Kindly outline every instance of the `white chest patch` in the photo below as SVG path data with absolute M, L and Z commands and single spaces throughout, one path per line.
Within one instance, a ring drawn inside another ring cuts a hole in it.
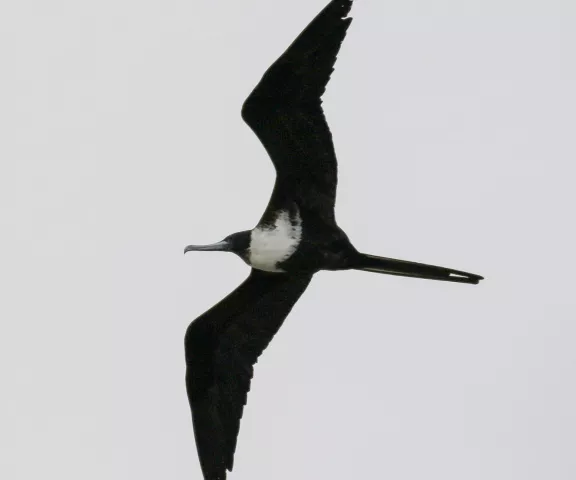
M 277 264 L 288 259 L 296 250 L 300 242 L 302 233 L 302 223 L 300 215 L 296 213 L 295 217 L 291 219 L 288 211 L 280 211 L 273 226 L 258 227 L 251 231 L 251 235 L 249 261 L 250 265 L 257 269 L 272 272 L 283 272 L 277 265 Z

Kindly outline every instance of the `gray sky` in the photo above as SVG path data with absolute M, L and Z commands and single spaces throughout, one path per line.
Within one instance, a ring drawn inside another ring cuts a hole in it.
M 400 480 L 573 480 L 576 476 L 576 300 L 574 294 L 576 115 L 576 7 L 573 2 L 500 0 L 470 2 L 414 0 L 389 2 L 358 0 L 353 9 L 354 20 L 324 101 L 341 163 L 337 219 L 360 251 L 441 265 L 485 275 L 486 280 L 478 287 L 354 272 L 318 274 L 258 365 L 242 425 L 232 480 L 377 478 Z M 240 106 L 263 72 L 324 5 L 325 0 L 49 1 L 4 2 L 0 10 L 0 223 L 0 379 L 0 477 L 12 480 L 201 479 L 184 385 L 183 334 L 188 323 L 243 281 L 249 269 L 232 254 L 181 255 L 186 244 L 217 241 L 232 232 L 253 227 L 266 205 L 273 181 L 273 168 L 259 142 L 239 117 Z

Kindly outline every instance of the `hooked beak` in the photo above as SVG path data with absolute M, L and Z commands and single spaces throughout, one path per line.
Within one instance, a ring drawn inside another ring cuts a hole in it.
M 228 241 L 224 240 L 222 241 L 208 245 L 190 245 L 185 248 L 184 253 L 191 251 L 230 251 L 230 245 Z

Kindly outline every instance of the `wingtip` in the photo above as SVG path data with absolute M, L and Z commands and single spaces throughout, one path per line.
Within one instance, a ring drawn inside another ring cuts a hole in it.
M 334 0 L 328 4 L 326 8 L 327 10 L 330 9 L 339 10 L 339 14 L 341 19 L 347 20 L 352 17 L 348 16 L 352 8 L 353 0 Z

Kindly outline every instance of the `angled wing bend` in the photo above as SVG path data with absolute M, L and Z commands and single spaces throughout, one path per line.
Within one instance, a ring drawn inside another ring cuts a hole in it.
M 334 209 L 337 181 L 337 163 L 331 134 L 321 106 L 321 99 L 331 75 L 341 45 L 352 19 L 346 17 L 351 8 L 352 0 L 332 0 L 316 17 L 267 71 L 243 105 L 242 117 L 262 142 L 273 162 L 277 172 L 277 180 L 270 204 L 274 207 L 287 198 L 297 200 L 300 205 L 314 212 L 329 221 L 334 221 Z
M 294 305 L 309 284 L 312 275 L 287 275 L 252 270 L 249 278 L 224 299 L 190 324 L 185 337 L 185 348 L 187 369 L 186 382 L 188 396 L 191 408 L 197 448 L 205 480 L 226 480 L 226 470 L 231 471 L 240 422 L 253 374 L 253 366 L 280 327 Z

